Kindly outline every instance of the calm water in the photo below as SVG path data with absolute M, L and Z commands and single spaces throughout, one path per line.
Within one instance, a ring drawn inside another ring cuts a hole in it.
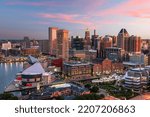
M 21 71 L 22 71 L 23 66 L 23 62 L 18 62 L 16 63 L 0 63 L 0 93 L 2 93 L 7 85 L 9 85 L 11 81 L 13 81 L 15 79 L 16 73 L 20 72 Z

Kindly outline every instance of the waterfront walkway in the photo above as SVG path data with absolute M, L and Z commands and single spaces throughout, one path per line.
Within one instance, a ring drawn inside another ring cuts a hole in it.
M 16 83 L 17 84 L 19 83 L 16 81 L 12 81 L 5 90 L 4 92 L 13 92 L 27 90 L 37 88 L 37 84 L 36 83 L 31 86 L 24 86 L 16 87 Z M 58 81 L 56 82 L 46 83 L 42 83 L 41 82 L 40 87 L 49 86 L 59 84 L 65 83 L 62 81 Z

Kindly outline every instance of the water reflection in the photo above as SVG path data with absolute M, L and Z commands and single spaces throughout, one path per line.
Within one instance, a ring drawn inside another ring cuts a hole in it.
M 20 72 L 21 71 L 22 71 L 23 66 L 23 62 L 18 62 L 16 63 L 0 63 L 0 93 L 4 91 L 4 89 L 11 81 L 15 79 L 16 73 Z

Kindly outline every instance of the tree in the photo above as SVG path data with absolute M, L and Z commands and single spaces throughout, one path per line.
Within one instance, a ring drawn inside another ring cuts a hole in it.
M 18 100 L 18 97 L 17 97 L 10 93 L 2 93 L 4 94 L 0 94 L 0 100 Z
M 94 86 L 89 90 L 93 93 L 97 93 L 99 90 L 100 89 L 96 86 Z
M 91 88 L 91 84 L 86 84 L 85 87 L 86 88 L 90 89 Z
M 81 95 L 74 98 L 74 100 L 97 100 L 102 99 L 102 97 L 96 94 L 84 94 L 86 95 Z

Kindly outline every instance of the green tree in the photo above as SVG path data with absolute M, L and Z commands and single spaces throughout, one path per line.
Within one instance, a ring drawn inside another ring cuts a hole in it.
M 18 100 L 18 97 L 17 97 L 10 93 L 2 93 L 4 94 L 0 94 L 0 100 Z
M 91 84 L 86 84 L 85 87 L 86 88 L 90 89 L 91 88 Z
M 73 99 L 76 100 L 98 100 L 103 98 L 103 96 L 100 96 L 96 94 L 86 94 L 84 95 L 77 96 Z
M 99 90 L 100 89 L 96 86 L 94 86 L 89 90 L 93 93 L 97 93 Z

